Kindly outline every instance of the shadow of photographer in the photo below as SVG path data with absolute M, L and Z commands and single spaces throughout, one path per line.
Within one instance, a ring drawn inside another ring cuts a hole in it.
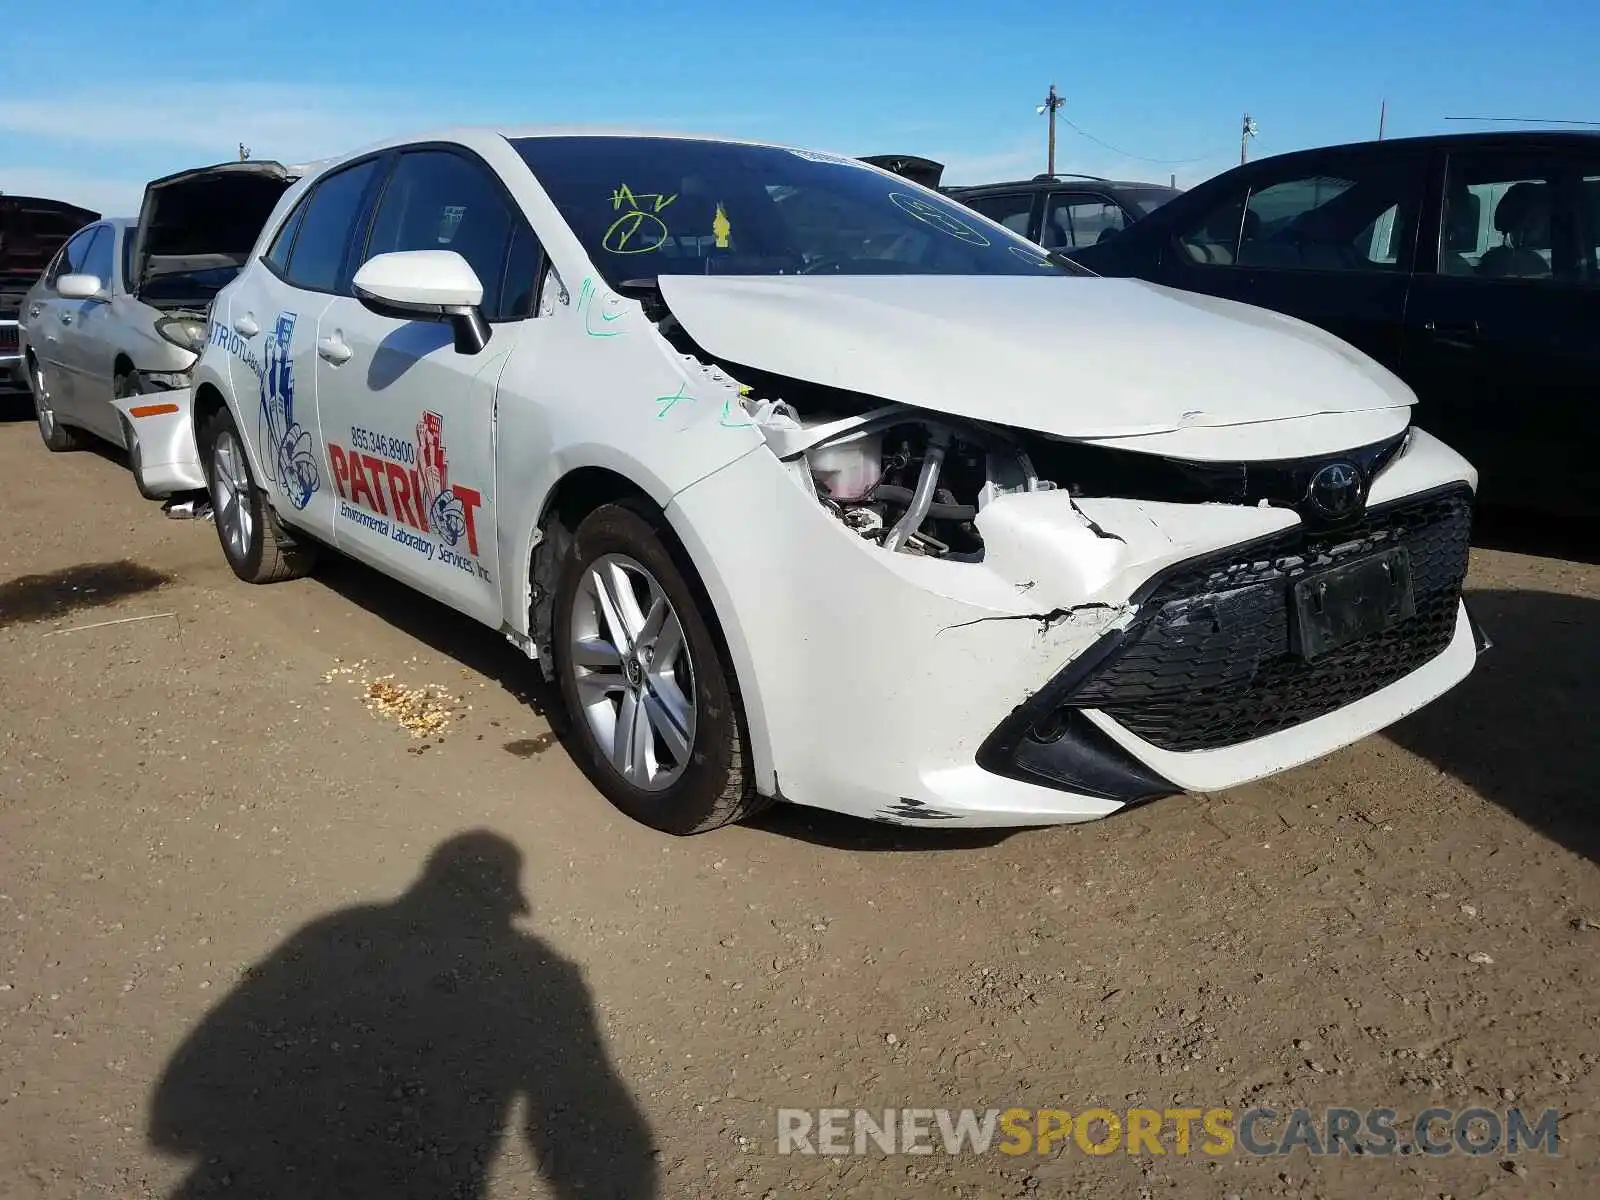
M 488 1174 L 518 1100 L 523 1106 L 522 1138 L 554 1196 L 649 1200 L 659 1190 L 652 1135 L 638 1107 L 609 1064 L 579 969 L 511 921 L 529 909 L 519 885 L 521 854 L 499 835 L 476 831 L 449 839 L 435 850 L 417 881 L 392 903 L 348 908 L 310 923 L 245 974 L 244 980 L 207 1015 L 171 1059 L 153 1094 L 148 1137 L 157 1149 L 192 1160 L 191 1172 L 174 1193 L 175 1200 L 225 1195 L 302 1200 L 351 1196 L 475 1198 L 486 1195 Z

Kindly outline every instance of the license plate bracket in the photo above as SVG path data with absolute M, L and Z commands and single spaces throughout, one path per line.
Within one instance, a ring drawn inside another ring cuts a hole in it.
M 1405 547 L 1398 547 L 1304 577 L 1293 584 L 1291 600 L 1295 650 L 1302 659 L 1312 660 L 1413 617 L 1416 608 L 1409 553 Z

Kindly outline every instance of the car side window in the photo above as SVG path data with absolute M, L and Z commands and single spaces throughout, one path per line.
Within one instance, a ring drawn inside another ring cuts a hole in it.
M 1057 193 L 1050 196 L 1041 233 L 1041 243 L 1048 249 L 1076 249 L 1106 240 L 1127 226 L 1126 214 L 1110 197 L 1091 193 Z
M 364 258 L 391 252 L 423 250 L 451 250 L 460 254 L 474 270 L 483 286 L 482 311 L 491 320 L 531 315 L 534 303 L 539 246 L 487 167 L 464 155 L 445 150 L 428 149 L 403 152 L 378 204 Z
M 1008 193 L 962 199 L 961 203 L 975 211 L 999 223 L 1022 237 L 1028 237 L 1033 201 L 1033 193 Z
M 299 218 L 298 234 L 294 238 L 285 275 L 291 285 L 313 291 L 332 292 L 336 290 L 355 220 L 360 211 L 364 192 L 381 164 L 381 160 L 369 159 L 328 176 L 318 182 L 305 202 L 305 215 Z
M 498 315 L 504 319 L 517 320 L 535 316 L 535 306 L 538 299 L 543 253 L 537 238 L 525 222 L 517 221 L 513 228 L 510 248 L 506 258 L 503 276 L 501 310 Z M 496 314 L 487 314 L 492 320 Z
M 1286 178 L 1265 178 L 1246 190 L 1228 195 L 1198 222 L 1178 232 L 1178 242 L 1187 260 L 1195 265 L 1307 271 L 1405 271 L 1409 240 L 1420 208 L 1420 174 L 1389 160 L 1370 160 L 1363 163 L 1344 163 L 1345 170 L 1298 172 Z
M 286 273 L 290 254 L 298 231 L 305 215 L 310 196 L 302 198 L 282 225 L 264 260 L 280 274 Z
M 63 247 L 51 269 L 47 282 L 53 286 L 61 275 L 81 273 L 83 264 L 100 227 L 96 225 L 82 230 L 69 239 Z
M 109 289 L 113 284 L 115 252 L 115 233 L 112 227 L 101 225 L 92 239 L 79 269 L 81 273 L 95 276 L 100 280 L 103 287 Z
M 1557 238 L 1557 232 L 1579 230 L 1582 184 L 1575 178 L 1577 165 L 1556 154 L 1486 152 L 1452 154 L 1447 165 L 1439 254 L 1439 273 L 1446 276 L 1502 280 L 1575 282 L 1587 274 L 1595 250 L 1592 242 L 1574 252 L 1574 244 Z

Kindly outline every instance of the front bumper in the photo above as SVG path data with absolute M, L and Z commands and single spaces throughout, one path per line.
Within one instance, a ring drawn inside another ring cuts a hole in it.
M 1064 493 L 1036 494 L 1029 508 L 1048 531 L 1043 540 L 1008 547 L 996 536 L 984 563 L 951 563 L 883 552 L 834 523 L 761 449 L 679 494 L 667 513 L 700 569 L 724 629 L 745 703 L 759 788 L 784 799 L 885 821 L 950 826 L 1014 826 L 1093 820 L 1159 794 L 1226 789 L 1310 761 L 1376 732 L 1447 691 L 1471 670 L 1478 642 L 1460 596 L 1470 530 L 1471 468 L 1438 443 L 1420 436 L 1411 452 L 1376 484 L 1366 533 L 1308 547 L 1300 526 L 1280 509 L 1104 502 L 1094 509 L 1098 535 L 1085 531 L 1076 506 Z M 1418 607 L 1413 627 L 1297 667 L 1288 650 L 1285 579 L 1313 561 L 1338 563 L 1399 539 L 1413 548 Z M 1071 541 L 1060 561 L 1075 569 L 1097 554 L 1105 560 L 1076 582 L 1048 559 L 1052 541 Z
M 15 390 L 26 389 L 28 385 L 20 343 L 20 330 L 18 322 L 13 319 L 0 319 L 0 390 Z
M 139 476 L 146 491 L 155 496 L 169 496 L 180 492 L 204 489 L 207 485 L 194 435 L 192 416 L 193 389 L 185 387 L 114 399 L 113 404 L 128 420 L 138 444 Z

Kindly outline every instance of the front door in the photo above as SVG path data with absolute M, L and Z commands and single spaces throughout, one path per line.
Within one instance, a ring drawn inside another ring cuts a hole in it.
M 62 340 L 64 362 L 72 377 L 73 410 L 86 428 L 120 445 L 122 438 L 120 414 L 110 405 L 114 394 L 114 364 L 119 343 L 112 326 L 120 317 L 111 300 L 115 288 L 117 235 L 115 226 L 102 225 L 90 244 L 79 272 L 100 279 L 103 297 L 73 302 L 61 300 L 64 325 Z
M 67 241 L 50 270 L 36 310 L 27 312 L 29 344 L 38 363 L 50 403 L 57 413 L 78 422 L 73 384 L 74 376 L 70 366 L 71 352 L 70 335 L 76 332 L 75 327 L 82 302 L 62 298 L 53 288 L 62 275 L 82 273 L 93 243 L 102 228 L 97 224 L 84 228 Z
M 338 498 L 335 544 L 476 618 L 498 627 L 503 617 L 497 551 L 494 459 L 496 394 L 500 374 L 519 337 L 518 306 L 531 305 L 532 272 L 522 268 L 538 250 L 514 203 L 485 165 L 461 150 L 430 148 L 402 152 L 384 189 L 362 257 L 411 250 L 452 250 L 462 255 L 484 284 L 483 311 L 492 324 L 489 345 L 476 355 L 457 352 L 449 324 L 377 315 L 353 298 L 339 298 L 318 322 L 318 404 L 333 486 Z
M 1426 179 L 1426 163 L 1419 158 L 1380 151 L 1341 151 L 1295 156 L 1284 164 L 1265 164 L 1201 216 L 1175 228 L 1156 276 L 1159 282 L 1261 306 L 1306 320 L 1349 342 L 1392 370 L 1400 366 L 1403 324 L 1417 225 Z
M 1600 474 L 1592 466 L 1600 437 L 1600 177 L 1600 153 L 1485 151 L 1451 154 L 1445 171 L 1438 257 L 1415 280 L 1408 314 L 1404 372 L 1419 394 L 1418 422 L 1464 454 L 1480 471 L 1480 496 L 1485 505 L 1600 516 Z

